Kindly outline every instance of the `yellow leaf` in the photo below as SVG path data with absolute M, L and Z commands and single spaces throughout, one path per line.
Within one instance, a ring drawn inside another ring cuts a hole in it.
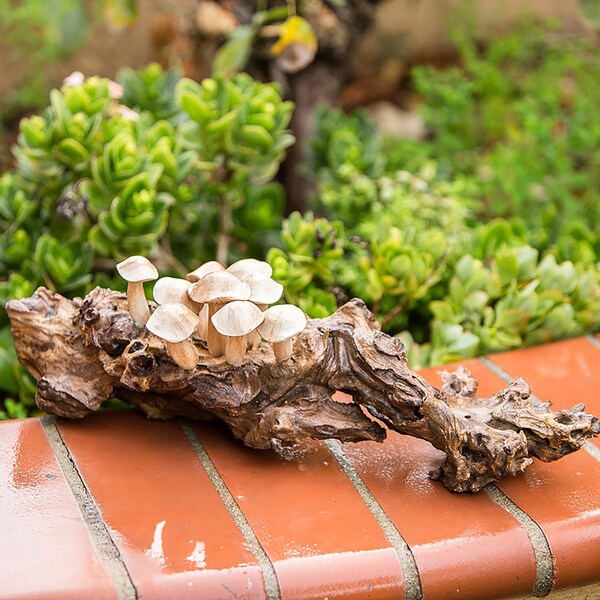
M 293 16 L 288 18 L 281 26 L 279 39 L 272 47 L 272 52 L 277 59 L 277 63 L 282 70 L 289 73 L 296 73 L 312 62 L 317 50 L 317 39 L 314 31 L 311 25 L 304 18 L 297 16 Z

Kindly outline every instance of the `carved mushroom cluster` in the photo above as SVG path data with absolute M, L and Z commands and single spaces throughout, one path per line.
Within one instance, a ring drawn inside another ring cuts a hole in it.
M 291 357 L 294 337 L 303 330 L 307 322 L 305 314 L 298 307 L 287 304 L 269 305 L 280 301 L 284 287 L 272 279 L 272 269 L 268 263 L 252 259 L 243 259 L 226 268 L 216 261 L 207 262 L 186 275 L 186 279 L 163 277 L 157 280 L 153 290 L 154 301 L 159 305 L 151 315 L 145 296 L 143 283 L 158 279 L 158 270 L 143 256 L 133 256 L 116 265 L 118 272 L 128 283 L 127 293 L 130 315 L 134 321 L 165 341 L 168 354 L 183 369 L 193 369 L 198 361 L 198 350 L 192 339 L 204 341 L 212 357 L 224 357 L 229 364 L 237 366 L 243 362 L 249 344 L 254 349 L 264 340 L 271 343 L 277 361 L 282 362 Z

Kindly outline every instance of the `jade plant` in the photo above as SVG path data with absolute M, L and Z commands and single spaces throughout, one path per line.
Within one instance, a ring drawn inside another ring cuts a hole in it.
M 214 257 L 215 252 L 224 263 L 249 255 L 261 255 L 276 238 L 283 212 L 283 192 L 273 180 L 286 149 L 294 140 L 287 129 L 293 106 L 283 100 L 277 85 L 259 83 L 243 73 L 228 79 L 209 79 L 199 84 L 153 65 L 140 72 L 125 70 L 118 76 L 119 84 L 97 77 L 68 79 L 60 90 L 51 91 L 49 106 L 40 114 L 23 119 L 14 151 L 16 167 L 0 177 L 0 226 L 4 234 L 0 239 L 0 303 L 30 295 L 40 284 L 70 296 L 83 295 L 97 284 L 123 289 L 123 283 L 114 276 L 116 263 L 133 254 L 148 256 L 165 272 L 184 276 L 190 265 Z M 9 334 L 2 334 L 2 372 L 9 374 L 0 381 L 5 397 L 29 396 L 30 388 L 19 384 L 23 374 L 13 359 Z M 0 327 L 7 326 L 6 314 L 1 311 Z M 12 405 L 5 402 L 5 416 Z
M 486 205 L 479 199 L 483 184 L 464 171 L 449 171 L 447 164 L 432 159 L 434 142 L 408 143 L 411 153 L 400 142 L 384 141 L 361 113 L 347 117 L 330 110 L 320 113 L 317 139 L 313 146 L 311 167 L 317 186 L 313 207 L 321 216 L 292 214 L 282 227 L 283 248 L 271 250 L 268 256 L 277 278 L 286 283 L 286 298 L 302 307 L 311 317 L 324 317 L 353 295 L 364 299 L 385 330 L 400 337 L 406 343 L 412 365 L 439 364 L 486 353 L 554 340 L 600 329 L 600 279 L 596 238 L 588 225 L 577 219 L 555 224 L 558 233 L 553 245 L 539 235 L 530 215 L 511 216 L 507 206 L 506 218 L 485 218 Z M 400 168 L 409 164 L 413 173 Z
M 24 120 L 15 152 L 17 167 L 0 178 L 0 225 L 5 234 L 0 240 L 0 299 L 30 296 L 40 284 L 74 297 L 97 285 L 125 288 L 113 275 L 115 264 L 133 253 L 147 255 L 167 277 L 188 277 L 190 284 L 204 275 L 188 269 L 218 257 L 224 264 L 248 256 L 269 259 L 275 280 L 285 287 L 285 301 L 297 306 L 310 317 L 326 317 L 354 296 L 363 298 L 385 331 L 404 340 L 412 365 L 431 365 L 600 330 L 600 231 L 598 227 L 598 123 L 591 106 L 600 99 L 600 64 L 585 42 L 546 35 L 548 30 L 529 24 L 483 49 L 469 36 L 458 37 L 463 66 L 446 70 L 417 68 L 412 75 L 430 134 L 424 141 L 385 140 L 362 112 L 347 116 L 332 109 L 320 111 L 308 169 L 316 183 L 311 212 L 292 214 L 283 222 L 284 192 L 273 179 L 286 148 L 294 141 L 287 129 L 292 109 L 274 85 L 257 83 L 246 75 L 195 83 L 154 65 L 141 72 L 125 70 L 117 78 L 123 89 L 96 77 L 52 93 L 50 106 L 43 114 Z M 0 374 L 5 396 L 3 417 L 26 414 L 33 386 L 14 360 L 7 328 L 0 331 Z M 208 310 L 200 314 L 196 334 L 206 337 Z

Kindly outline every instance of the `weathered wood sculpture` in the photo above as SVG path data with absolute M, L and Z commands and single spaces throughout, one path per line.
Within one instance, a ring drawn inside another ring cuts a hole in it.
M 600 433 L 600 420 L 584 412 L 582 403 L 569 410 L 552 412 L 548 405 L 531 401 L 528 383 L 520 379 L 488 399 L 476 397 L 477 383 L 464 367 L 447 376 L 442 389 L 435 388 L 408 367 L 402 342 L 383 333 L 361 300 L 352 300 L 328 318 L 310 320 L 307 327 L 295 338 L 291 358 L 277 362 L 270 345 L 263 343 L 248 352 L 240 366 L 231 366 L 221 357 L 214 359 L 197 339 L 198 363 L 192 370 L 181 369 L 166 352 L 166 343 L 132 320 L 124 294 L 96 287 L 85 299 L 70 301 L 41 287 L 31 298 L 7 303 L 19 359 L 38 380 L 37 403 L 45 412 L 76 419 L 96 410 L 113 395 L 131 403 L 151 418 L 166 419 L 179 415 L 195 419 L 217 418 L 226 422 L 236 437 L 253 448 L 272 448 L 284 454 L 307 438 L 336 438 L 344 442 L 385 439 L 386 431 L 379 421 L 392 430 L 425 439 L 446 454 L 446 460 L 433 476 L 453 491 L 476 491 L 494 480 L 523 471 L 535 458 L 550 462 L 580 448 L 587 438 Z M 352 395 L 353 403 L 343 403 L 331 399 L 337 389 Z

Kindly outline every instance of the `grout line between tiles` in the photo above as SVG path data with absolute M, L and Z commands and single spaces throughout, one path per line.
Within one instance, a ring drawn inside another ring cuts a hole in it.
M 594 445 L 587 441 L 585 448 L 591 456 L 592 455 L 596 460 L 600 461 L 600 449 Z M 585 337 L 591 344 L 600 349 L 600 339 L 594 335 L 590 335 Z
M 182 419 L 178 420 L 184 433 L 216 491 L 242 535 L 249 549 L 257 560 L 261 570 L 266 592 L 267 600 L 280 600 L 281 594 L 278 579 L 274 566 L 260 542 L 258 538 L 212 460 L 189 423 Z
M 325 440 L 327 445 L 332 454 L 383 531 L 386 537 L 396 552 L 402 569 L 405 581 L 405 600 L 421 600 L 423 596 L 421 581 L 416 561 L 408 544 L 387 514 L 376 499 L 341 447 L 341 443 L 337 440 Z
M 599 461 L 600 461 L 600 449 L 598 448 L 594 445 L 589 442 L 586 442 L 584 446 L 584 450 L 585 450 L 594 458 Z
M 600 349 L 600 339 L 593 335 L 590 335 L 586 336 L 586 338 L 587 340 L 599 349 Z
M 87 488 L 74 462 L 71 454 L 61 435 L 56 423 L 56 418 L 52 416 L 43 416 L 40 421 L 50 445 L 74 497 L 81 511 L 82 515 L 102 562 L 114 584 L 119 600 L 133 600 L 138 597 L 136 589 L 121 555 L 111 536 L 107 526 L 90 492 Z
M 488 484 L 483 489 L 490 497 L 516 519 L 524 528 L 530 540 L 533 549 L 536 565 L 536 577 L 532 594 L 536 597 L 542 597 L 546 596 L 551 592 L 553 585 L 554 571 L 552 555 L 549 543 L 541 527 L 503 492 L 495 484 Z
M 509 384 L 515 379 L 500 366 L 488 357 L 480 357 L 478 360 L 483 364 L 491 371 L 505 382 Z M 595 459 L 600 461 L 600 450 L 590 442 L 586 442 L 580 447 Z M 542 403 L 542 401 L 539 397 L 532 393 L 529 398 L 536 403 Z
M 554 570 L 551 548 L 541 526 L 520 508 L 505 494 L 496 485 L 490 484 L 484 489 L 493 499 L 517 519 L 525 529 L 532 545 L 536 563 L 536 579 L 533 592 L 534 596 L 542 597 L 550 593 L 553 584 Z M 514 379 L 504 369 L 487 357 L 480 357 L 479 361 L 493 373 L 509 385 Z M 541 403 L 540 399 L 532 393 L 530 399 L 536 403 Z
M 506 371 L 500 366 L 488 357 L 484 356 L 485 357 L 479 357 L 479 361 L 484 365 L 498 377 L 508 384 L 512 383 L 515 379 Z M 536 395 L 532 393 L 529 398 L 535 403 L 543 403 Z

